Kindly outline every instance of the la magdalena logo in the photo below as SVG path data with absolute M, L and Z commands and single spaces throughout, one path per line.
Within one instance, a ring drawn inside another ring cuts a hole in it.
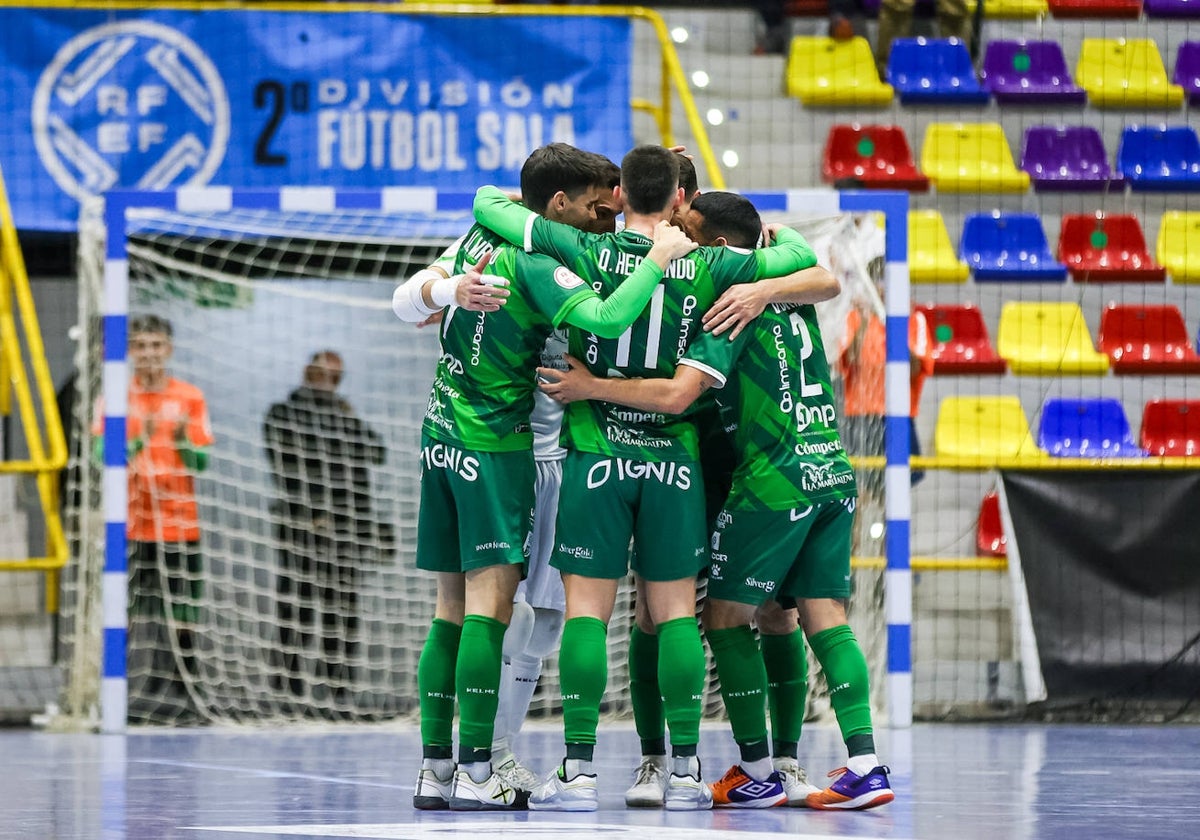
M 42 163 L 62 189 L 81 201 L 116 186 L 145 189 L 206 184 L 224 159 L 230 132 L 230 107 L 225 87 L 213 63 L 196 44 L 171 27 L 144 21 L 124 21 L 95 27 L 77 35 L 59 49 L 40 77 L 33 96 L 32 117 L 35 144 Z

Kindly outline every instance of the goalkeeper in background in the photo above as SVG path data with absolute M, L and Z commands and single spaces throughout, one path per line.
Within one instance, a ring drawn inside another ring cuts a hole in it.
M 186 679 L 196 677 L 195 634 L 203 588 L 199 517 L 194 485 L 195 475 L 207 468 L 209 449 L 214 441 L 205 397 L 197 386 L 171 376 L 168 366 L 173 350 L 173 327 L 167 319 L 147 313 L 129 319 L 128 354 L 131 368 L 126 425 L 128 474 L 128 517 L 127 521 L 130 627 L 131 718 L 159 718 L 181 723 L 180 712 L 197 717 L 199 713 Z M 93 429 L 97 458 L 103 463 L 103 406 L 98 404 Z M 141 680 L 143 666 L 150 674 Z
M 569 359 L 569 372 L 541 369 L 542 389 L 564 405 L 580 400 L 599 400 L 649 412 L 680 414 L 711 387 L 721 388 L 718 399 L 734 421 L 733 442 L 738 461 L 731 491 L 714 533 L 704 622 L 741 761 L 712 787 L 716 804 L 734 807 L 765 807 L 781 802 L 782 781 L 769 760 L 765 710 L 767 677 L 750 624 L 756 608 L 770 597 L 796 598 L 802 626 L 829 683 L 832 704 L 851 758 L 828 789 L 809 793 L 805 804 L 818 809 L 866 809 L 892 802 L 887 770 L 875 756 L 866 659 L 846 620 L 844 604 L 850 593 L 850 539 L 856 496 L 853 469 L 838 437 L 834 396 L 814 306 L 771 304 L 748 330 L 729 340 L 708 332 L 691 345 L 671 381 L 596 378 L 579 360 Z M 757 225 L 734 226 L 750 202 L 730 193 L 708 193 L 693 202 L 689 230 L 706 243 L 718 232 L 735 245 L 754 242 Z
M 495 236 L 475 226 L 466 236 L 450 278 L 433 271 L 394 296 L 393 308 L 404 321 L 429 317 L 433 308 L 451 304 L 459 287 L 458 272 L 479 260 L 469 275 L 476 281 L 487 266 L 487 283 L 506 286 L 506 305 L 475 313 L 451 306 L 441 320 L 442 352 L 423 428 L 421 497 L 417 567 L 439 573 L 436 614 L 417 669 L 422 718 L 423 761 L 413 802 L 418 809 L 507 810 L 524 808 L 528 793 L 510 786 L 492 767 L 492 741 L 506 625 L 513 614 L 513 596 L 525 570 L 535 489 L 534 438 L 530 425 L 535 389 L 535 370 L 552 330 L 568 323 L 615 339 L 644 308 L 670 261 L 696 247 L 679 229 L 663 224 L 654 230 L 654 244 L 643 263 L 604 301 L 579 276 L 550 259 L 496 246 Z M 586 153 L 555 143 L 555 147 L 522 168 L 522 192 L 534 205 L 542 194 L 557 202 L 573 194 L 584 198 L 585 218 L 594 219 L 595 176 Z M 451 743 L 455 688 L 460 709 L 458 769 L 455 773 Z

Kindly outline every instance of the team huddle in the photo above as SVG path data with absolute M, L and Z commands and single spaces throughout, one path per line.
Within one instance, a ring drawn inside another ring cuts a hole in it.
M 763 225 L 752 203 L 730 192 L 699 193 L 690 160 L 661 146 L 638 146 L 617 166 L 604 157 L 557 142 L 536 150 L 522 167 L 520 203 L 492 187 L 480 188 L 474 204 L 476 223 L 442 258 L 395 289 L 392 308 L 403 321 L 440 324 L 442 350 L 423 426 L 417 567 L 437 574 L 437 609 L 418 666 L 423 760 L 413 800 L 417 809 L 595 811 L 599 801 L 593 757 L 607 672 L 607 631 L 620 581 L 635 573 L 638 611 L 629 646 L 631 699 L 643 756 L 625 803 L 676 810 L 787 805 L 827 809 L 865 809 L 892 801 L 888 772 L 875 755 L 866 661 L 845 617 L 856 488 L 852 468 L 838 437 L 833 388 L 813 304 L 837 295 L 840 287 L 800 234 L 782 225 Z M 807 687 L 806 638 L 824 672 L 849 758 L 829 788 L 811 786 L 797 758 Z M 543 780 L 519 763 L 511 748 L 535 690 L 543 658 L 559 650 L 565 750 L 559 767 Z M 696 615 L 697 577 L 708 575 L 702 617 L 740 760 L 715 784 L 703 781 L 697 750 L 707 664 Z M 455 702 L 460 716 L 457 761 L 452 748 Z

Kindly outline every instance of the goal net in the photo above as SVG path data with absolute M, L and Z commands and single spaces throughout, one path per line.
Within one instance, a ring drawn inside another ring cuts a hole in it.
M 215 442 L 195 483 L 201 537 L 196 558 L 165 540 L 130 580 L 127 657 L 129 723 L 179 725 L 201 721 L 241 723 L 305 719 L 368 721 L 417 716 L 416 666 L 435 606 L 434 577 L 415 570 L 420 430 L 439 349 L 436 331 L 403 324 L 390 311 L 391 294 L 397 281 L 426 265 L 472 221 L 464 212 L 429 212 L 228 210 L 199 213 L 146 209 L 131 210 L 126 230 L 105 230 L 98 208 L 89 208 L 81 224 L 79 394 L 70 427 L 73 444 L 67 522 L 75 558 L 64 580 L 60 644 L 67 673 L 58 721 L 63 727 L 96 721 L 101 667 L 101 602 L 104 532 L 97 422 L 104 358 L 100 333 L 106 236 L 125 236 L 129 267 L 129 315 L 153 314 L 169 320 L 174 332 L 170 374 L 199 388 L 207 403 Z M 383 443 L 383 458 L 362 458 L 353 466 L 370 487 L 338 534 L 320 538 L 321 523 L 298 523 L 272 477 L 263 426 L 271 407 L 297 389 L 315 352 L 334 350 L 345 363 L 338 397 Z M 886 661 L 881 569 L 857 571 L 851 621 L 868 651 L 879 709 Z M 610 677 L 603 713 L 610 718 L 629 716 L 627 650 L 633 611 L 633 588 L 625 581 L 608 637 Z M 857 225 L 847 216 L 795 223 L 851 286 L 861 283 L 848 255 L 859 252 Z M 557 662 L 550 660 L 544 671 L 530 715 L 550 716 L 559 710 Z M 844 313 L 832 303 L 825 346 L 836 349 Z M 707 717 L 724 714 L 714 679 L 705 702 Z

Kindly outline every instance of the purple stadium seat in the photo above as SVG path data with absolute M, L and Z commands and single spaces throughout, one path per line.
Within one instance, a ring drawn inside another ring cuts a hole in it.
M 987 44 L 982 73 L 983 86 L 1001 103 L 1041 105 L 1048 104 L 1084 104 L 1087 92 L 1073 82 L 1061 46 L 1055 41 L 1033 41 L 993 40 Z
M 1025 130 L 1020 167 L 1029 173 L 1035 191 L 1100 191 L 1112 186 L 1123 188 L 1123 179 L 1112 172 L 1099 130 L 1091 126 L 1031 126 Z
M 1144 0 L 1143 9 L 1146 15 L 1151 17 L 1200 18 L 1200 0 Z
M 1194 105 L 1200 104 L 1200 41 L 1184 41 L 1179 47 L 1172 82 L 1183 87 L 1189 102 Z

